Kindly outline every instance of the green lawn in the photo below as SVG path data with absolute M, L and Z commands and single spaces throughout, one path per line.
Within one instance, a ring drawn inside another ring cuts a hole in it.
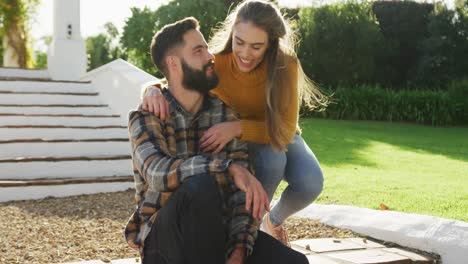
M 442 128 L 407 124 L 363 121 L 344 121 L 313 119 L 301 119 L 303 136 L 320 161 L 325 177 L 325 187 L 317 202 L 323 204 L 332 204 L 349 205 L 377 209 L 382 202 L 392 210 L 431 215 L 459 220 L 468 221 L 468 127 Z M 278 197 L 279 193 L 287 184 L 282 183 L 276 195 Z

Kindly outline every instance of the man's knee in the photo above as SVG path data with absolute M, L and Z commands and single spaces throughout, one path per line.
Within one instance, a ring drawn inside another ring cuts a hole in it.
M 191 177 L 183 182 L 182 187 L 186 197 L 190 201 L 188 201 L 192 206 L 206 208 L 218 207 L 220 203 L 220 194 L 219 189 L 212 176 L 207 174 Z

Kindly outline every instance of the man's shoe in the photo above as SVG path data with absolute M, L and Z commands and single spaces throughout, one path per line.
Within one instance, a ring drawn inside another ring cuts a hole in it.
M 272 224 L 270 220 L 269 213 L 267 213 L 263 218 L 263 220 L 261 224 L 260 229 L 273 237 L 288 247 L 291 247 L 286 231 L 284 230 L 282 225 L 276 226 L 276 227 Z

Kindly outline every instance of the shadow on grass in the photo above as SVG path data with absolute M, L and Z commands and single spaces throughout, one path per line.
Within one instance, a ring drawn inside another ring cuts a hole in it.
M 464 161 L 468 161 L 468 127 L 453 127 L 449 128 L 441 127 L 433 127 L 409 124 L 382 122 L 332 120 L 303 118 L 300 123 L 303 133 L 303 137 L 317 156 L 321 164 L 330 165 L 340 165 L 351 164 L 362 165 L 371 167 L 375 165 L 370 161 L 362 157 L 359 152 L 367 147 L 373 142 L 381 142 L 389 144 L 405 150 L 417 152 L 426 152 L 445 156 L 449 158 Z

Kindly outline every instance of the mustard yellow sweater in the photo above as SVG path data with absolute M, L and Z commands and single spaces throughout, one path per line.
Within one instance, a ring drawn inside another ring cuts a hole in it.
M 270 141 L 265 123 L 266 117 L 266 96 L 265 91 L 266 87 L 267 75 L 265 59 L 254 71 L 246 73 L 239 71 L 238 67 L 233 58 L 232 53 L 221 55 L 216 55 L 215 60 L 215 69 L 219 77 L 219 84 L 213 91 L 219 98 L 238 112 L 242 118 L 241 122 L 242 134 L 241 140 L 257 143 L 265 144 L 270 143 Z M 299 108 L 297 82 L 297 69 L 296 65 L 289 65 L 288 70 L 291 75 L 291 84 L 282 88 L 290 89 L 292 94 L 288 109 L 284 114 L 284 118 L 292 141 L 296 131 L 300 131 L 298 127 L 298 114 Z

